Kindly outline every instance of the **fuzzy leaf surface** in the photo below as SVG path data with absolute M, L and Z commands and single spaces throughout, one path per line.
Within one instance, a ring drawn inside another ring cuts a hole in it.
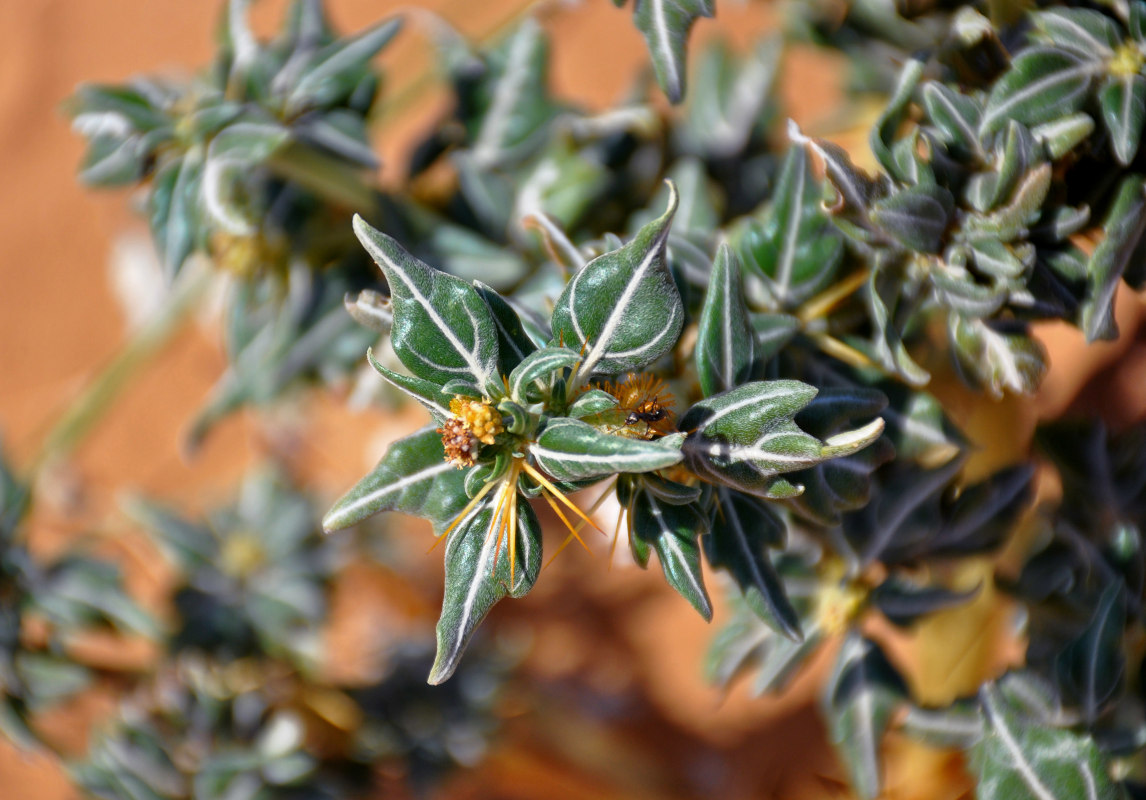
M 658 83 L 671 102 L 677 103 L 684 97 L 686 80 L 685 60 L 687 40 L 691 26 L 698 17 L 712 17 L 715 11 L 714 0 L 638 0 L 635 11 L 635 24 L 644 36 L 653 64 Z
M 661 357 L 675 345 L 684 321 L 683 305 L 665 261 L 665 246 L 677 204 L 677 194 L 674 186 L 666 213 L 642 228 L 630 242 L 589 262 L 568 284 L 560 296 L 552 315 L 552 336 L 567 347 L 587 345 L 586 354 L 577 374 L 585 379 L 595 373 L 613 374 L 639 370 Z
M 527 501 L 515 493 L 510 502 L 516 503 L 516 530 L 490 535 L 495 513 L 495 491 L 482 500 L 449 535 L 445 556 L 445 591 L 441 616 L 437 626 L 437 654 L 427 682 L 438 685 L 452 675 L 474 631 L 495 604 L 507 595 L 518 599 L 530 591 L 541 569 L 542 548 L 540 523 Z M 511 570 L 508 538 L 511 534 L 516 538 L 514 563 Z
M 712 606 L 703 582 L 698 538 L 708 531 L 708 520 L 693 504 L 676 505 L 664 502 L 648 492 L 641 491 L 634 497 L 633 514 L 633 535 L 656 550 L 666 581 L 708 621 L 712 616 Z
M 470 381 L 495 398 L 505 393 L 497 372 L 499 355 L 498 332 L 489 307 L 474 287 L 458 278 L 439 272 L 409 254 L 392 238 L 373 228 L 356 215 L 353 228 L 360 241 L 382 270 L 390 286 L 394 315 L 392 342 L 394 350 L 406 366 L 418 377 L 441 384 L 460 378 Z
M 754 334 L 744 295 L 739 260 L 728 243 L 722 243 L 718 249 L 699 322 L 696 349 L 697 375 L 703 394 L 707 396 L 733 388 L 747 380 L 753 364 Z
M 680 448 L 660 441 L 648 441 L 605 433 L 580 420 L 559 418 L 550 421 L 535 443 L 531 445 L 529 451 L 543 470 L 550 475 L 564 481 L 588 480 L 619 473 L 641 473 L 665 468 L 680 462 L 684 458 Z
M 374 469 L 332 506 L 323 519 L 323 527 L 327 532 L 344 528 L 383 511 L 399 511 L 429 519 L 438 527 L 448 524 L 467 502 L 464 487 L 465 472 L 446 460 L 440 434 L 431 426 L 392 444 Z

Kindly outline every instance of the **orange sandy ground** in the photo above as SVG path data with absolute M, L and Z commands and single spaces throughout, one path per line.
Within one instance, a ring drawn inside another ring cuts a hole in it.
M 501 742 L 484 765 L 445 784 L 441 798 L 781 798 L 848 797 L 813 706 L 817 668 L 780 699 L 752 699 L 742 687 L 726 697 L 702 684 L 697 665 L 713 630 L 665 588 L 659 576 L 617 569 L 577 552 L 559 560 L 533 595 L 506 613 L 533 631 L 529 663 L 536 674 L 631 699 L 627 720 L 609 728 L 584 722 L 551 699 L 518 697 Z M 30 0 L 0 3 L 0 423 L 7 453 L 17 466 L 30 464 L 48 427 L 124 342 L 122 319 L 108 282 L 106 266 L 115 236 L 141 227 L 122 194 L 95 194 L 77 186 L 73 176 L 82 148 L 57 108 L 78 81 L 120 81 L 136 73 L 185 70 L 208 59 L 218 3 L 206 0 Z M 165 572 L 146 543 L 116 514 L 116 497 L 125 487 L 145 491 L 189 509 L 225 498 L 242 470 L 269 447 L 265 431 L 242 414 L 220 426 L 192 461 L 180 459 L 178 437 L 224 364 L 215 335 L 191 324 L 126 392 L 67 466 L 52 471 L 31 524 L 33 546 L 48 553 L 85 531 L 106 535 L 105 550 L 124 561 L 134 590 L 150 602 L 160 598 Z M 1145 405 L 1146 346 L 1132 338 L 1084 351 L 1077 335 L 1063 327 L 1045 333 L 1056 353 L 1055 367 L 1039 400 L 989 410 L 955 387 L 945 391 L 964 420 L 986 440 L 998 424 L 1021 442 L 1036 417 L 1066 409 L 1090 377 L 1102 372 L 1101 388 L 1084 390 L 1081 409 L 1103 406 L 1116 421 L 1129 422 Z M 586 103 L 601 105 L 618 96 L 647 57 L 627 15 L 604 0 L 550 12 L 546 24 L 555 34 L 554 89 Z M 378 455 L 378 444 L 421 424 L 415 414 L 348 413 L 337 395 L 307 404 L 307 428 L 292 463 L 319 491 L 331 496 L 349 486 Z M 337 591 L 330 651 L 352 666 L 366 639 L 429 632 L 436 608 L 379 567 L 352 568 Z M 909 746 L 893 738 L 889 743 L 889 798 L 955 798 L 967 790 L 959 759 Z M 789 57 L 783 91 L 787 112 L 802 123 L 815 122 L 839 100 L 837 61 L 797 49 Z M 0 796 L 5 800 L 54 800 L 75 797 L 53 760 L 0 745 Z M 112 701 L 99 693 L 48 716 L 44 728 L 71 752 L 82 752 L 88 725 L 108 715 Z M 521 2 L 440 0 L 419 5 L 438 10 L 469 35 L 488 33 Z M 411 136 L 443 107 L 439 94 L 387 125 L 378 144 L 388 164 L 400 164 Z M 770 5 L 723 3 L 719 21 L 696 26 L 701 38 L 721 29 L 742 43 L 774 16 Z M 428 66 L 421 39 L 408 31 L 383 57 L 398 93 Z M 398 7 L 392 0 L 331 0 L 332 17 L 343 30 L 356 30 Z M 1124 331 L 1134 331 L 1142 304 L 1123 296 L 1119 309 Z M 283 3 L 263 2 L 255 11 L 260 29 L 271 30 Z M 997 604 L 982 608 L 983 624 L 997 631 L 1007 620 Z M 419 570 L 438 581 L 440 553 L 424 557 Z M 147 663 L 147 649 L 116 655 L 126 665 Z M 950 667 L 921 658 L 915 678 Z M 385 181 L 401 180 L 397 170 L 387 170 Z M 1006 450 L 985 460 L 1012 458 Z

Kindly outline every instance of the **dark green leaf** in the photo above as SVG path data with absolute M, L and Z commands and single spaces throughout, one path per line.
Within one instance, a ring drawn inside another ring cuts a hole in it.
M 1080 8 L 1054 8 L 1037 12 L 1031 15 L 1038 37 L 1082 57 L 1097 61 L 1109 59 L 1120 42 L 1120 31 L 1116 24 L 1098 11 Z
M 1095 605 L 1092 618 L 1078 636 L 1072 640 L 1056 660 L 1055 668 L 1059 684 L 1080 702 L 1084 720 L 1091 725 L 1110 704 L 1123 683 L 1126 667 L 1122 644 L 1126 615 L 1123 583 L 1117 579 L 1108 584 Z
M 1090 737 L 1048 727 L 1044 722 L 1031 719 L 1009 701 L 996 685 L 988 683 L 979 693 L 986 724 L 986 734 L 972 752 L 972 768 L 978 779 L 977 795 L 984 800 L 1065 800 L 1084 797 L 1096 800 L 1117 800 L 1122 796 L 1116 784 L 1109 778 L 1107 762 Z
M 479 281 L 474 281 L 475 287 L 489 307 L 498 333 L 499 351 L 499 370 L 501 374 L 508 375 L 531 353 L 537 348 L 526 332 L 519 316 L 504 298 L 490 287 Z
M 711 17 L 714 13 L 714 0 L 639 0 L 635 9 L 635 23 L 644 36 L 659 84 L 671 102 L 677 103 L 685 96 L 685 54 L 688 35 L 692 25 L 698 17 Z
M 825 686 L 824 707 L 832 740 L 849 772 L 853 786 L 861 797 L 874 798 L 879 795 L 881 788 L 880 744 L 893 712 L 906 698 L 906 689 L 901 678 L 877 644 L 852 631 L 842 644 L 832 675 Z
M 951 193 L 942 186 L 921 184 L 907 188 L 878 201 L 872 206 L 871 215 L 876 224 L 908 248 L 927 253 L 935 253 L 939 251 L 953 211 L 954 203 Z
M 509 396 L 519 402 L 537 402 L 541 397 L 533 383 L 537 381 L 543 381 L 559 371 L 576 364 L 582 358 L 577 352 L 563 347 L 547 347 L 532 352 L 513 369 L 509 376 Z
M 843 258 L 843 240 L 823 209 L 823 192 L 820 182 L 815 179 L 804 146 L 789 146 L 773 196 L 772 204 L 760 222 L 750 223 L 740 246 L 747 265 L 759 270 L 767 280 L 766 287 L 780 309 L 789 310 L 796 308 L 826 287 L 835 277 Z
M 429 519 L 439 528 L 449 523 L 467 501 L 463 486 L 465 472 L 446 460 L 440 434 L 434 428 L 428 427 L 392 444 L 375 468 L 333 506 L 323 518 L 323 529 L 329 532 L 347 527 L 382 511 L 398 510 Z
M 646 225 L 627 245 L 593 259 L 569 282 L 558 301 L 552 316 L 553 337 L 566 346 L 575 347 L 587 346 L 584 359 L 577 371 L 577 378 L 586 379 L 594 373 L 613 374 L 641 369 L 661 357 L 675 345 L 683 325 L 684 312 L 680 297 L 665 262 L 665 246 L 673 216 L 677 208 L 677 196 L 674 187 L 665 215 Z M 576 388 L 577 380 L 571 378 L 571 387 Z
M 903 627 L 911 626 L 923 616 L 968 602 L 977 594 L 979 587 L 968 591 L 958 592 L 939 587 L 919 585 L 905 578 L 893 576 L 882 582 L 871 594 L 871 600 L 883 615 L 896 625 Z
M 598 478 L 618 473 L 641 473 L 665 468 L 680 462 L 683 457 L 679 447 L 667 443 L 667 439 L 650 441 L 605 433 L 579 420 L 558 418 L 551 420 L 529 451 L 536 459 L 539 466 L 548 474 L 563 481 L 577 481 Z
M 1012 120 L 1030 126 L 1060 118 L 1079 110 L 1087 98 L 1087 90 L 1095 73 L 1094 60 L 1051 47 L 1039 47 L 1025 49 L 1012 61 L 1009 69 L 995 84 L 988 98 L 980 127 L 981 135 L 985 136 L 1001 130 Z
M 354 216 L 354 229 L 360 241 L 381 268 L 389 283 L 394 311 L 392 342 L 395 352 L 416 376 L 441 384 L 460 377 L 471 381 L 495 398 L 505 393 L 498 371 L 499 348 L 497 327 L 489 307 L 474 287 L 455 277 L 439 272 L 410 255 L 392 238 L 368 225 L 361 217 Z
M 632 510 L 634 537 L 655 548 L 667 581 L 683 597 L 707 620 L 711 619 L 712 607 L 703 583 L 698 538 L 709 530 L 707 519 L 694 505 L 676 505 L 663 502 L 647 492 L 637 492 Z
M 697 375 L 703 394 L 707 396 L 730 389 L 745 382 L 750 376 L 754 355 L 753 351 L 754 337 L 744 297 L 739 260 L 727 243 L 722 243 L 717 252 L 705 301 L 698 323 L 698 336 L 696 346 Z
M 707 559 L 713 567 L 726 569 L 737 583 L 749 607 L 779 633 L 796 641 L 803 640 L 799 616 L 786 596 L 783 585 L 771 562 L 766 548 L 782 546 L 785 539 L 785 525 L 766 504 L 755 498 L 722 487 L 717 490 L 717 503 L 710 531 L 702 540 Z
M 285 108 L 287 114 L 293 116 L 307 109 L 333 105 L 350 96 L 361 81 L 371 59 L 396 35 L 402 24 L 401 18 L 396 17 L 381 22 L 352 37 L 337 39 L 318 52 L 294 85 L 286 99 Z
M 948 319 L 951 342 L 961 370 L 972 384 L 981 386 L 993 396 L 1000 398 L 1007 389 L 1017 394 L 1031 394 L 1036 390 L 1047 367 L 1044 353 L 1040 344 L 1027 333 L 1025 326 L 989 322 L 985 320 L 964 317 L 960 314 L 951 314 Z
M 442 391 L 438 385 L 420 378 L 405 375 L 392 371 L 380 363 L 374 356 L 372 349 L 367 351 L 368 362 L 389 384 L 424 407 L 437 422 L 443 422 L 451 416 L 449 408 L 450 395 Z
M 528 502 L 516 494 L 509 502 L 516 503 L 516 530 L 510 532 L 508 522 L 495 519 L 495 490 L 470 511 L 449 535 L 445 556 L 445 592 L 441 617 L 437 626 L 437 654 L 428 679 L 430 684 L 440 684 L 452 675 L 472 634 L 494 604 L 507 595 L 516 598 L 524 596 L 533 586 L 541 567 L 542 546 L 540 524 Z M 509 550 L 511 534 L 515 539 L 515 550 L 512 565 Z
M 1120 182 L 1115 200 L 1103 223 L 1104 238 L 1094 250 L 1087 265 L 1088 294 L 1082 305 L 1081 323 L 1088 341 L 1115 339 L 1119 335 L 1113 312 L 1115 291 L 1146 228 L 1146 180 L 1137 175 L 1128 175 Z

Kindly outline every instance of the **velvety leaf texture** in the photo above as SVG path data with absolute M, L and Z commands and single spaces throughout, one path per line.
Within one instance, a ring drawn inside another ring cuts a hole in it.
M 648 441 L 604 433 L 592 426 L 575 419 L 557 419 L 550 422 L 529 450 L 546 473 L 565 482 L 598 478 L 617 473 L 641 473 L 665 468 L 680 462 L 683 456 L 679 448 L 662 441 Z
M 684 312 L 680 297 L 665 262 L 665 245 L 677 206 L 677 195 L 674 187 L 665 215 L 644 226 L 628 244 L 594 259 L 572 278 L 560 296 L 552 315 L 553 338 L 566 347 L 585 348 L 585 356 L 577 371 L 578 376 L 586 378 L 595 373 L 611 374 L 638 370 L 657 360 L 674 346 L 683 326 Z
M 332 531 L 347 527 L 380 512 L 396 510 L 429 519 L 439 528 L 449 523 L 467 502 L 463 486 L 464 472 L 445 459 L 441 436 L 434 428 L 428 427 L 391 445 L 376 467 L 334 505 L 323 518 L 323 529 Z
M 635 23 L 645 38 L 659 84 L 672 103 L 678 102 L 684 97 L 686 80 L 685 53 L 689 30 L 698 17 L 711 17 L 715 11 L 713 0 L 636 0 Z
M 1110 778 L 1106 761 L 1091 738 L 1070 731 L 1051 728 L 1040 720 L 1033 719 L 1011 703 L 995 684 L 987 684 L 979 694 L 986 723 L 986 734 L 972 752 L 972 767 L 978 779 L 977 796 L 986 800 L 1066 800 L 1070 798 L 1086 798 L 1094 800 L 1117 800 L 1124 795 Z
M 428 680 L 432 684 L 442 683 L 452 675 L 474 631 L 495 604 L 505 596 L 522 597 L 533 587 L 541 568 L 541 528 L 536 516 L 526 500 L 516 496 L 510 502 L 516 503 L 516 530 L 490 536 L 490 528 L 495 522 L 495 506 L 492 493 L 469 512 L 449 534 L 445 556 L 445 591 L 441 615 L 437 627 L 437 654 Z M 514 563 L 511 571 L 508 538 L 511 534 L 516 538 Z
M 354 222 L 355 233 L 382 270 L 390 286 L 394 315 L 391 341 L 394 349 L 405 365 L 418 377 L 441 384 L 461 377 L 495 397 L 505 392 L 497 372 L 499 351 L 498 334 L 490 309 L 474 287 L 457 278 L 437 271 L 407 253 L 394 239 L 378 231 L 356 216 Z

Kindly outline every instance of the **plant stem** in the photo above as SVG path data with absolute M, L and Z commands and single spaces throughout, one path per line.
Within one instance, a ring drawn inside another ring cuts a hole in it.
M 167 305 L 131 338 L 67 409 L 47 434 L 31 469 L 32 475 L 36 474 L 52 461 L 64 457 L 75 449 L 108 410 L 122 391 L 157 354 L 179 329 L 204 293 L 213 274 L 210 270 L 203 270 L 176 284 L 168 300 Z

